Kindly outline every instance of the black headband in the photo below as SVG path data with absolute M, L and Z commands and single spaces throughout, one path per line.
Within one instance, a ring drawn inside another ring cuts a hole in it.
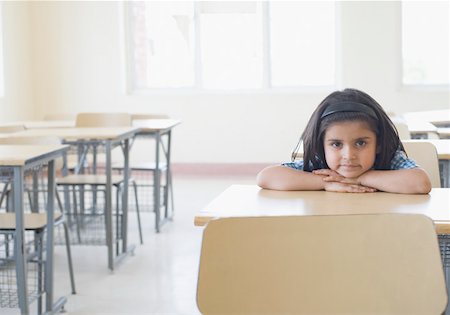
M 376 120 L 378 120 L 378 118 L 374 110 L 366 105 L 360 103 L 348 101 L 344 101 L 344 102 L 337 103 L 329 105 L 324 111 L 321 116 L 321 119 L 329 115 L 339 112 L 360 112 L 364 113 L 368 115 Z

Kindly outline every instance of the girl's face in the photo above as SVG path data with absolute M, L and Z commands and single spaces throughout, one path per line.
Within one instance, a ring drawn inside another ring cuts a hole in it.
M 330 169 L 335 171 L 346 178 L 355 178 L 359 176 L 372 168 L 375 162 L 377 147 L 377 143 L 376 134 L 371 130 L 366 122 L 362 121 L 347 121 L 335 123 L 329 126 L 325 133 L 323 145 L 326 161 Z

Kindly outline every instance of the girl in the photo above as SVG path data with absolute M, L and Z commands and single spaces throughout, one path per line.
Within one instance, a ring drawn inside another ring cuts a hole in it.
M 419 168 L 413 160 L 407 158 L 406 154 L 393 124 L 382 108 L 374 99 L 364 92 L 354 89 L 347 89 L 334 92 L 325 98 L 313 113 L 292 156 L 292 162 L 265 168 L 258 174 L 257 183 L 262 188 L 278 190 L 322 190 L 340 192 L 355 192 L 362 193 L 366 192 L 383 191 L 397 193 L 428 193 L 431 189 L 431 183 L 425 171 Z M 303 161 L 293 161 L 303 140 Z

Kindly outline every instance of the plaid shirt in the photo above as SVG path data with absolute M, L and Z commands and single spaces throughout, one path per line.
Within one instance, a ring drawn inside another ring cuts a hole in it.
M 400 150 L 397 150 L 392 160 L 391 159 L 391 164 L 390 169 L 392 170 L 407 169 L 411 169 L 419 167 L 414 160 L 408 158 L 404 152 Z M 299 170 L 303 170 L 303 164 L 304 166 L 303 160 L 299 160 L 294 162 L 282 163 L 283 166 L 285 166 Z

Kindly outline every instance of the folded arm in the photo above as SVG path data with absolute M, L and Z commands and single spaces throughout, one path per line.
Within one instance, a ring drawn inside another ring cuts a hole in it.
M 303 171 L 283 166 L 278 165 L 276 166 L 270 166 L 262 170 L 257 177 L 257 183 L 261 188 L 276 190 L 323 190 L 341 192 L 373 192 L 375 189 L 358 184 L 352 183 L 345 183 L 337 181 L 329 182 L 323 180 L 326 176 Z

